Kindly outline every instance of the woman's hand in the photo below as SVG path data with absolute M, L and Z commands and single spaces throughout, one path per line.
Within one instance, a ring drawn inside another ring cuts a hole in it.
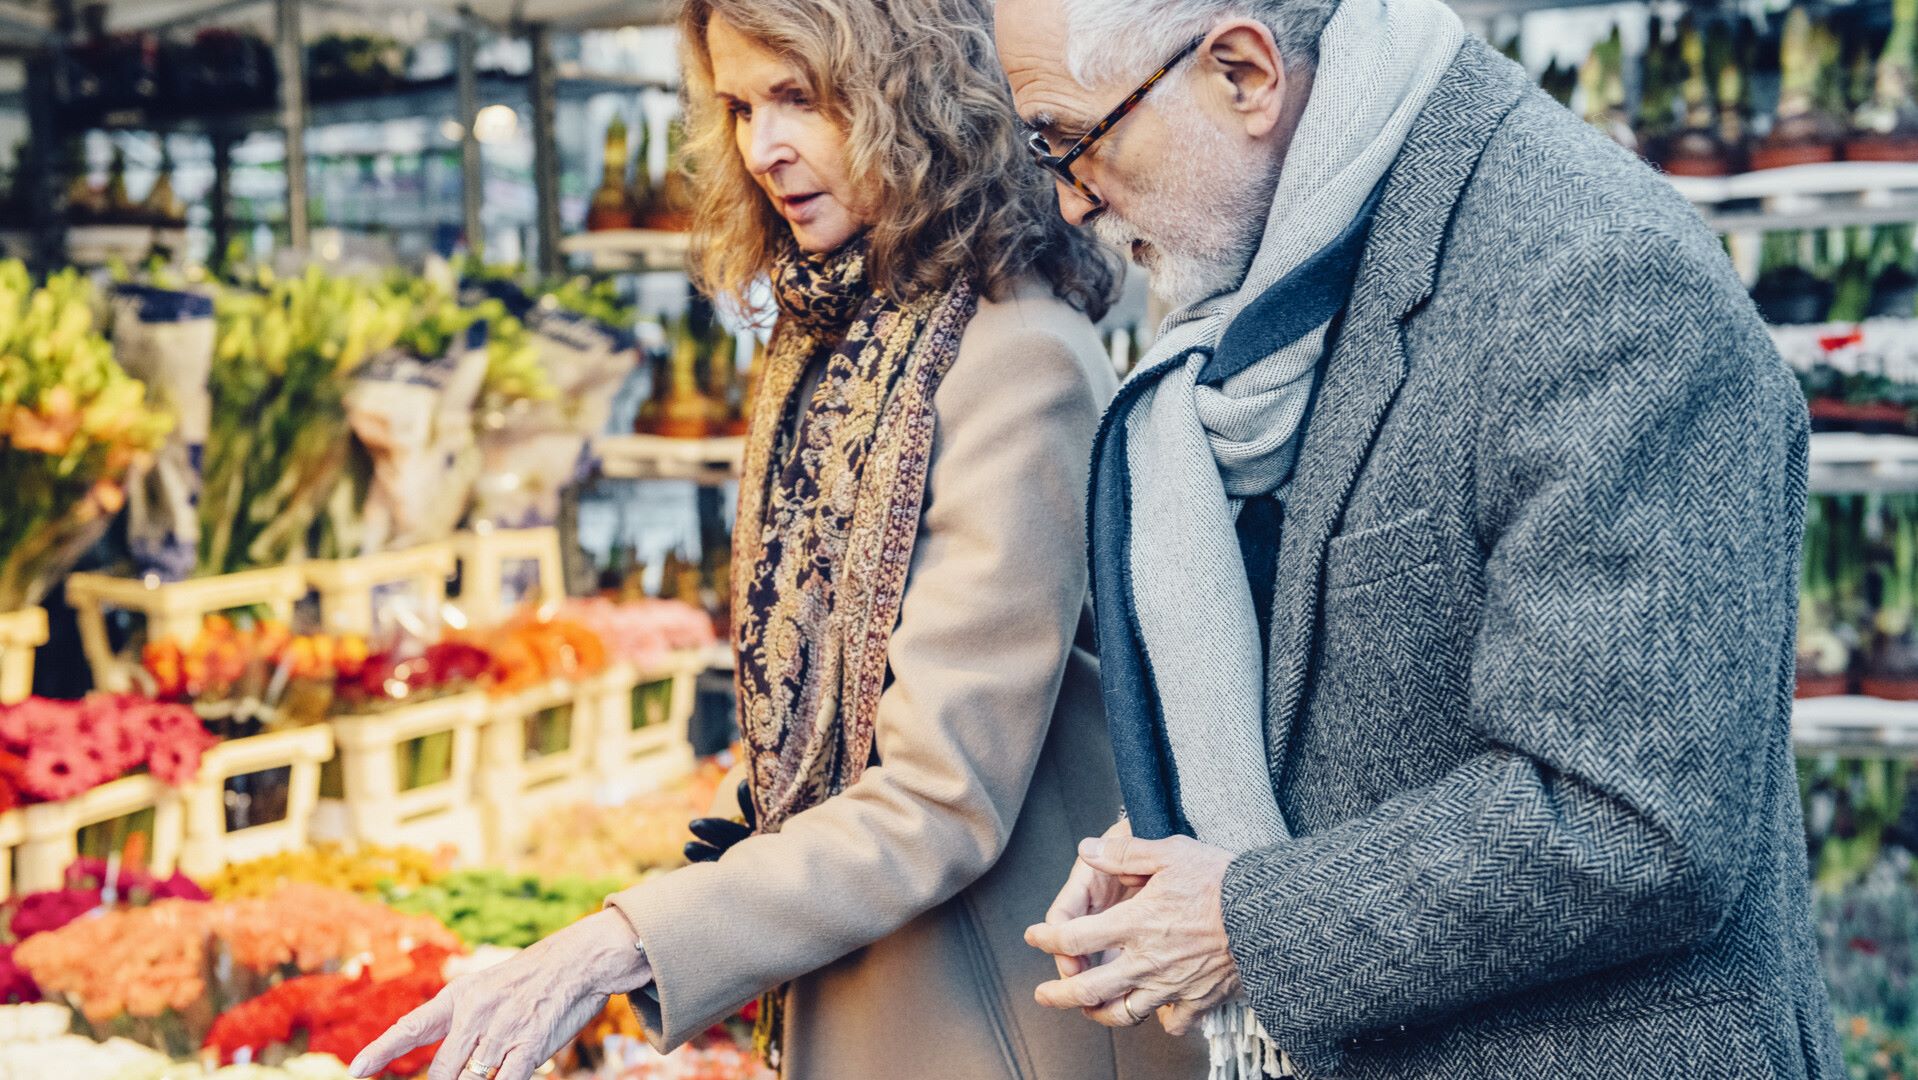
M 1083 917 L 1100 913 L 1135 894 L 1145 879 L 1117 877 L 1096 868 L 1081 858 L 1076 859 L 1067 881 L 1044 917 L 1046 924 L 1056 926 Z M 1088 957 L 1059 955 L 1055 959 L 1061 979 L 1068 979 L 1109 960 L 1111 955 Z M 1103 834 L 1106 840 L 1131 837 L 1130 822 L 1123 817 Z M 1028 944 L 1035 944 L 1028 933 Z
M 355 1059 L 350 1070 L 355 1077 L 375 1076 L 394 1060 L 416 1048 L 444 1041 L 428 1073 L 430 1080 L 478 1080 L 485 1075 L 501 1080 L 527 1080 L 601 1011 L 612 994 L 634 991 L 651 981 L 651 969 L 625 920 L 618 913 L 604 910 L 554 934 L 499 965 L 456 980 L 426 1004 L 406 1015 Z
M 689 862 L 696 863 L 716 861 L 736 844 L 752 835 L 757 827 L 757 815 L 748 781 L 740 780 L 736 795 L 741 817 L 734 819 L 706 817 L 694 819 L 689 824 L 689 831 L 697 838 L 684 845 L 684 854 Z
M 1143 882 L 1135 893 L 1099 911 L 1055 923 L 1052 919 L 1027 931 L 1027 942 L 1059 958 L 1062 979 L 1041 985 L 1034 994 L 1040 1004 L 1057 1008 L 1080 1008 L 1095 1021 L 1117 1027 L 1136 1025 L 1157 1011 L 1171 1035 L 1183 1035 L 1205 1011 L 1236 996 L 1241 984 L 1222 923 L 1222 884 L 1233 855 L 1183 836 L 1148 842 L 1126 836 L 1086 841 L 1081 847 L 1081 862 L 1113 883 Z M 1081 958 L 1094 954 L 1110 959 L 1086 968 Z M 1069 958 L 1079 970 L 1066 973 Z

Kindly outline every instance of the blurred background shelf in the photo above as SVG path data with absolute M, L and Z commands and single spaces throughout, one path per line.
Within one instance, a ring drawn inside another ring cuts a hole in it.
M 1801 751 L 1830 752 L 1892 751 L 1918 757 L 1918 702 L 1896 701 L 1860 696 L 1845 695 L 1802 699 L 1796 701 L 1793 716 L 1793 740 Z
M 1809 487 L 1816 494 L 1909 492 L 1918 491 L 1918 437 L 1843 433 L 1816 433 L 1811 437 Z
M 743 459 L 745 441 L 743 437 L 700 439 L 681 439 L 647 435 L 604 436 L 594 443 L 600 463 L 600 474 L 610 479 L 656 479 L 686 480 L 702 483 L 721 483 L 738 475 Z
M 689 233 L 663 230 L 631 229 L 579 233 L 565 238 L 560 247 L 563 255 L 584 257 L 591 269 L 608 272 L 631 271 L 639 272 L 678 271 L 685 269 L 691 238 Z

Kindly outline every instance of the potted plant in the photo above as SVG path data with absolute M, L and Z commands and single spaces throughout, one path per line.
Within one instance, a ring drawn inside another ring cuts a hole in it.
M 1839 528 L 1834 498 L 1818 497 L 1810 500 L 1802 553 L 1800 603 L 1798 626 L 1796 696 L 1806 698 L 1844 694 L 1849 689 L 1848 676 L 1852 652 L 1840 632 L 1837 586 L 1834 574 L 1834 548 Z
M 1918 700 L 1918 633 L 1914 633 L 1914 616 L 1918 614 L 1918 498 L 1907 495 L 1885 497 L 1881 519 L 1884 535 L 1875 567 L 1879 597 L 1873 621 L 1874 643 L 1859 680 L 1862 691 L 1871 696 L 1895 700 Z

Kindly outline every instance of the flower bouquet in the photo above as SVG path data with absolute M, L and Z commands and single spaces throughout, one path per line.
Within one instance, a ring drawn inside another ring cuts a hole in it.
M 385 888 L 406 889 L 429 885 L 441 879 L 447 871 L 446 859 L 415 848 L 363 846 L 352 850 L 336 844 L 324 843 L 296 851 L 284 852 L 228 866 L 208 882 L 207 889 L 216 899 L 229 900 L 268 897 L 289 883 L 303 882 L 377 899 Z
M 83 915 L 104 906 L 141 907 L 163 900 L 208 901 L 208 894 L 182 873 L 160 879 L 135 868 L 120 867 L 110 872 L 105 860 L 82 858 L 67 870 L 64 888 L 19 896 L 0 908 L 7 913 L 7 931 L 16 942 L 65 927 Z M 109 879 L 113 887 L 110 902 L 108 894 Z
M 435 996 L 445 986 L 444 967 L 452 952 L 440 947 L 424 944 L 410 951 L 402 968 L 382 975 L 369 967 L 353 974 L 319 974 L 291 978 L 219 1017 L 210 1030 L 203 1045 L 223 1062 L 279 1057 L 302 1041 L 309 1051 L 326 1054 L 338 1060 L 351 1060 L 399 1019 Z M 389 1076 L 410 1077 L 425 1072 L 439 1046 L 435 1044 L 410 1052 L 388 1066 Z
M 36 604 L 47 588 L 104 530 L 125 499 L 120 480 L 132 465 L 158 448 L 169 430 L 171 420 L 145 406 L 145 388 L 114 363 L 110 346 L 94 327 L 93 288 L 77 273 L 67 270 L 35 289 L 22 263 L 0 261 L 0 487 L 9 493 L 8 511 L 0 517 L 0 613 Z
M 296 975 L 334 972 L 350 965 L 370 971 L 375 979 L 394 978 L 410 969 L 412 952 L 423 945 L 458 953 L 462 944 L 450 930 L 430 917 L 399 912 L 351 893 L 302 882 L 292 882 L 266 897 L 222 903 L 223 917 L 212 930 L 223 955 L 238 976 L 250 975 L 267 984 Z M 228 1000 L 248 1000 L 266 987 L 260 986 L 252 992 L 227 993 Z
M 538 364 L 526 329 L 495 299 L 470 307 L 461 306 L 453 294 L 426 277 L 390 276 L 384 286 L 410 306 L 409 325 L 394 347 L 375 357 L 355 377 L 345 399 L 347 417 L 371 468 L 358 521 L 332 524 L 337 555 L 347 556 L 403 549 L 447 538 L 465 515 L 482 466 L 476 438 L 477 412 L 482 399 L 498 404 L 551 397 L 554 391 Z M 336 517 L 351 518 L 353 509 L 336 501 Z
M 631 883 L 616 879 L 589 880 L 573 877 L 545 880 L 532 876 L 485 869 L 454 872 L 434 884 L 416 887 L 392 886 L 383 890 L 384 901 L 395 910 L 430 915 L 453 930 L 466 944 L 524 948 L 600 909 L 605 897 Z
M 555 392 L 541 395 L 487 396 L 479 440 L 486 468 L 475 491 L 474 519 L 507 529 L 555 524 L 559 517 L 561 490 L 578 478 L 588 441 L 606 428 L 616 395 L 636 364 L 635 311 L 618 297 L 612 283 L 570 279 L 528 295 L 510 274 L 481 269 L 465 284 L 467 297 L 485 296 L 524 322 L 539 370 Z
M 212 928 L 224 915 L 219 905 L 170 899 L 142 908 L 109 910 L 25 940 L 14 948 L 13 958 L 50 997 L 65 1001 L 95 1038 L 124 1037 L 178 1057 L 193 1051 L 212 1023 L 216 1009 L 209 993 L 209 939 Z
M 705 648 L 717 641 L 712 621 L 708 613 L 681 601 L 648 599 L 622 601 L 599 597 L 569 600 L 560 610 L 560 617 L 587 627 L 603 641 L 610 659 L 644 670 L 656 668 L 673 652 Z
M 280 280 L 263 273 L 257 288 L 232 288 L 215 299 L 218 334 L 211 378 L 212 408 L 200 521 L 199 573 L 211 575 L 280 564 L 304 549 L 309 530 L 334 492 L 347 465 L 350 442 L 344 400 L 353 375 L 371 357 L 399 343 L 413 312 L 407 298 L 381 286 L 329 275 L 314 267 L 301 276 Z
M 184 786 L 197 776 L 201 754 L 218 742 L 189 708 L 132 696 L 96 694 L 76 703 L 35 698 L 0 709 L 0 810 L 27 803 L 69 800 L 141 767 L 169 786 Z
M 544 617 L 528 610 L 489 630 L 458 632 L 448 639 L 480 648 L 491 657 L 489 689 L 497 696 L 506 696 L 559 679 L 579 679 L 603 671 L 609 661 L 605 644 L 589 627 L 571 618 Z
M 185 876 L 177 873 L 162 880 L 135 869 L 122 868 L 111 875 L 105 862 L 95 859 L 81 859 L 68 869 L 64 888 L 19 896 L 0 908 L 7 934 L 15 943 L 63 928 L 87 914 L 113 904 L 137 908 L 162 900 L 207 901 L 207 894 Z M 41 992 L 31 975 L 12 958 L 13 945 L 0 946 L 0 1004 L 40 1001 Z M 113 888 L 110 900 L 106 887 L 110 876 Z

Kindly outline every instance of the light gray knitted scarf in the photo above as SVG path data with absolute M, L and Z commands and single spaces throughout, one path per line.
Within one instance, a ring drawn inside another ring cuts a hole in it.
M 1138 619 L 1177 776 L 1182 812 L 1200 841 L 1238 853 L 1288 839 L 1267 766 L 1264 714 L 1266 663 L 1233 522 L 1244 497 L 1286 490 L 1330 322 L 1215 387 L 1197 384 L 1205 359 L 1234 317 L 1287 273 L 1331 243 L 1348 226 L 1398 155 L 1409 127 L 1465 38 L 1460 21 L 1441 0 L 1343 0 L 1323 34 L 1311 96 L 1286 156 L 1260 247 L 1243 284 L 1235 291 L 1174 312 L 1138 370 L 1186 355 L 1143 394 L 1127 421 L 1127 464 L 1131 478 L 1131 580 Z M 1213 1051 L 1212 1080 L 1253 1080 L 1285 1064 L 1243 999 L 1215 1009 L 1202 1024 Z

